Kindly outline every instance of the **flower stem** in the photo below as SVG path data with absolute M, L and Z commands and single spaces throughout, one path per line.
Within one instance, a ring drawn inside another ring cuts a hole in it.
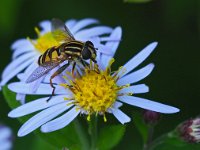
M 78 119 L 75 119 L 74 122 L 74 126 L 80 139 L 82 145 L 81 149 L 82 147 L 82 150 L 88 150 L 89 148 L 89 143 L 88 138 L 85 132 L 85 131 L 81 125 Z
M 164 134 L 161 136 L 157 138 L 153 141 L 151 143 L 149 146 L 149 150 L 154 150 L 155 148 L 163 143 L 168 139 L 172 139 L 177 137 L 177 135 L 175 131 L 171 131 L 171 132 Z
M 149 125 L 148 128 L 148 133 L 147 140 L 143 147 L 143 150 L 149 150 L 150 146 L 152 142 L 154 130 L 154 125 Z
M 97 132 L 97 123 L 98 119 L 97 116 L 93 115 L 95 116 L 92 116 L 91 121 L 89 123 L 89 132 L 91 139 L 91 145 L 90 150 L 96 150 L 97 138 L 98 135 L 97 134 L 98 130 Z

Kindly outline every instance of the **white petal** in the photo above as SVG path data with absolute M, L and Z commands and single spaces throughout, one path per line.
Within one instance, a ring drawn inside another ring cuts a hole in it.
M 10 112 L 9 112 L 8 116 L 12 118 L 15 118 L 20 117 L 25 115 L 30 114 L 37 111 L 53 106 L 60 103 L 67 102 L 64 99 L 64 97 L 67 97 L 67 95 L 64 95 L 60 96 L 53 96 L 47 103 L 47 101 L 49 97 L 42 98 L 29 102 L 14 109 Z M 68 103 L 70 102 L 69 100 Z
M 36 91 L 33 91 L 32 87 L 29 86 L 31 85 L 23 82 L 15 82 L 10 84 L 9 83 L 8 88 L 12 91 L 18 93 L 24 94 L 28 94 L 45 95 L 50 95 L 52 94 L 52 90 L 53 90 L 51 86 L 49 85 L 51 84 L 40 84 L 39 87 L 37 87 Z M 71 92 L 67 89 L 64 88 L 64 87 L 57 85 L 53 85 L 56 87 L 55 92 L 55 94 L 71 94 Z
M 122 93 L 131 93 L 136 94 L 149 92 L 149 87 L 144 84 L 137 84 L 139 85 L 135 85 L 124 88 L 118 92 L 119 94 Z
M 72 109 L 60 117 L 53 120 L 45 124 L 41 127 L 41 131 L 44 132 L 51 132 L 57 130 L 58 130 L 65 127 L 66 126 L 72 121 L 73 121 L 80 112 L 80 108 L 78 111 L 76 107 L 73 107 Z
M 151 110 L 156 112 L 165 113 L 167 114 L 179 112 L 179 109 L 171 106 L 156 102 L 146 99 L 142 98 L 140 98 L 132 96 L 118 96 L 118 99 L 123 102 L 131 105 L 139 107 L 144 109 Z
M 87 39 L 91 37 L 98 36 L 105 34 L 107 34 L 111 32 L 112 32 L 112 28 L 105 26 L 97 26 L 99 27 L 88 28 L 90 29 L 85 29 L 80 31 L 74 35 L 77 40 L 82 40 L 80 39 L 85 38 Z
M 16 98 L 16 100 L 20 101 L 21 104 L 25 104 L 25 100 L 26 96 L 25 94 L 17 93 Z
M 90 18 L 86 18 L 88 19 L 83 19 L 77 22 L 76 25 L 73 26 L 73 28 L 71 28 L 71 32 L 74 34 L 81 29 L 89 25 L 98 23 L 98 20 Z
M 125 76 L 124 76 L 117 81 L 118 86 L 119 85 L 122 85 L 134 83 L 139 81 L 143 79 L 149 75 L 152 71 L 154 67 L 154 63 L 153 65 L 152 63 L 136 71 Z
M 113 53 L 112 49 L 105 45 L 101 44 L 97 44 L 94 46 L 98 48 L 98 49 L 97 53 L 101 53 L 105 55 L 102 55 L 103 57 L 112 58 L 111 55 L 112 57 Z M 106 63 L 102 60 L 101 59 L 102 63 L 104 63 L 104 64 Z
M 114 40 L 112 40 L 107 42 L 105 46 L 109 48 L 112 52 L 112 54 L 110 56 L 102 55 L 102 58 L 101 59 L 105 66 L 107 66 L 111 58 L 113 58 L 114 55 L 117 49 L 121 39 L 122 34 L 122 30 L 121 27 L 116 27 L 111 34 L 109 38 L 112 39 Z
M 31 59 L 34 55 L 35 54 L 31 52 L 26 54 L 25 54 L 21 56 L 14 60 L 9 64 L 7 66 L 4 70 L 2 74 L 2 78 L 4 78 L 8 76 L 9 73 L 10 75 L 10 71 L 11 72 L 15 69 L 21 64 L 25 63 L 25 61 L 30 60 L 30 57 Z
M 25 45 L 30 45 L 30 41 L 29 41 L 26 39 L 20 39 L 16 41 L 11 45 L 11 49 L 14 50 L 20 47 L 23 47 Z
M 74 19 L 69 19 L 71 20 L 67 20 L 65 23 L 69 30 L 71 31 L 71 30 L 76 23 L 77 21 Z
M 123 104 L 121 102 L 115 101 L 115 102 L 112 106 L 112 108 L 118 108 L 122 106 Z
M 12 133 L 10 129 L 11 128 L 8 128 L 4 126 L 5 127 L 0 127 L 0 141 L 4 139 L 9 139 L 10 136 L 11 138 L 11 133 Z
M 11 141 L 7 140 L 2 140 L 4 141 L 0 141 L 0 150 L 10 150 L 12 146 L 12 145 Z
M 51 30 L 51 22 L 48 20 L 46 20 L 41 22 L 40 21 L 39 25 L 42 29 L 41 34 L 43 34 L 47 32 L 50 32 Z
M 37 114 L 31 118 L 24 124 L 23 125 L 18 132 L 18 136 L 24 136 L 28 134 L 36 129 L 50 120 L 54 118 L 65 111 L 70 107 L 72 106 L 67 106 L 67 103 L 63 102 L 65 103 L 58 104 L 49 108 L 46 109 Z
M 7 75 L 5 78 L 3 78 L 0 84 L 2 87 L 4 85 L 11 79 L 21 71 L 24 69 L 33 62 L 35 58 L 32 58 L 28 60 L 22 64 L 18 66 L 8 74 Z
M 129 117 L 120 110 L 118 109 L 112 109 L 112 112 L 115 117 L 116 117 L 119 122 L 123 124 L 129 122 L 130 122 L 131 118 L 130 120 L 130 117 Z
M 144 61 L 153 51 L 157 45 L 157 42 L 154 42 L 152 43 L 147 46 L 136 55 L 131 59 L 123 66 L 126 70 L 124 74 L 123 72 L 123 76 L 130 72 L 131 71 Z
M 12 60 L 18 58 L 16 57 L 20 57 L 20 55 L 22 55 L 26 53 L 26 52 L 35 51 L 34 49 L 29 49 L 31 48 L 27 49 L 23 48 L 25 49 L 17 49 L 13 52 L 12 59 Z

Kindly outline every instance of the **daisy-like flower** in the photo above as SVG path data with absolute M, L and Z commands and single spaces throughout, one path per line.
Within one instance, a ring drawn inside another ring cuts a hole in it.
M 12 133 L 11 129 L 4 125 L 0 124 L 0 150 L 10 150 L 12 147 Z
M 148 76 L 152 71 L 155 65 L 151 63 L 138 70 L 131 72 L 134 69 L 146 59 L 158 44 L 155 42 L 150 44 L 146 47 L 134 57 L 128 61 L 125 65 L 115 72 L 111 72 L 111 66 L 114 59 L 108 56 L 102 56 L 98 62 L 98 66 L 91 63 L 89 67 L 87 67 L 83 70 L 77 70 L 74 76 L 70 78 L 69 73 L 64 77 L 65 81 L 56 86 L 55 94 L 48 103 L 47 101 L 48 97 L 44 97 L 25 104 L 11 111 L 7 116 L 14 118 L 23 116 L 38 111 L 40 111 L 26 122 L 20 129 L 17 136 L 24 136 L 40 127 L 42 132 L 51 132 L 65 127 L 76 118 L 79 114 L 83 114 L 87 115 L 87 120 L 90 120 L 90 116 L 94 114 L 98 115 L 103 115 L 104 121 L 106 121 L 106 113 L 112 113 L 117 119 L 117 120 L 123 124 L 132 120 L 128 116 L 119 109 L 123 104 L 127 104 L 157 112 L 169 114 L 178 112 L 180 109 L 142 98 L 136 97 L 135 95 L 148 92 L 149 88 L 144 84 L 133 84 Z M 27 94 L 32 94 L 28 89 L 28 85 L 21 82 L 17 82 L 9 85 L 9 87 L 12 91 Z M 40 85 L 36 93 L 40 95 L 43 94 L 51 94 L 51 87 L 47 84 L 40 84 Z
M 37 61 L 39 56 L 44 53 L 47 49 L 51 47 L 60 45 L 60 43 L 55 40 L 52 35 L 51 30 L 51 21 L 44 21 L 39 24 L 41 29 L 41 32 L 38 28 L 34 28 L 39 38 L 33 40 L 29 38 L 17 40 L 11 47 L 13 51 L 12 60 L 10 64 L 6 67 L 2 74 L 2 79 L 0 82 L 0 87 L 6 84 L 10 80 L 17 75 L 21 81 L 25 82 L 29 76 L 32 72 L 31 71 L 38 67 Z M 86 18 L 79 21 L 75 20 L 70 20 L 66 21 L 66 25 L 72 33 L 76 40 L 85 41 L 92 41 L 96 48 L 98 48 L 97 57 L 101 57 L 101 55 L 113 55 L 112 51 L 110 51 L 110 47 L 107 47 L 105 43 L 109 41 L 119 43 L 120 39 L 115 39 L 110 37 L 110 35 L 117 30 L 117 31 L 121 32 L 121 28 L 117 27 L 114 29 L 110 27 L 106 26 L 96 26 L 99 22 L 98 20 L 90 18 Z M 35 87 L 31 90 L 35 91 L 39 83 L 44 81 L 45 75 L 44 77 L 31 84 Z M 25 95 L 20 93 L 17 94 L 17 99 L 23 101 L 25 100 Z M 24 69 L 24 73 L 20 74 Z M 50 80 L 45 80 L 48 82 Z M 56 67 L 54 70 L 55 71 Z

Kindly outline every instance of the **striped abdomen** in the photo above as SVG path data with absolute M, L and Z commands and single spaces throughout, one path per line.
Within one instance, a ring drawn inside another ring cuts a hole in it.
M 83 42 L 75 41 L 72 41 L 64 43 L 57 47 L 53 47 L 48 49 L 39 57 L 38 62 L 39 65 L 43 65 L 46 62 L 48 62 L 61 55 L 62 51 L 63 52 L 68 56 L 71 56 L 71 59 L 78 58 L 82 57 L 81 56 L 81 53 L 84 46 L 84 43 Z
M 61 53 L 60 52 L 59 47 L 52 47 L 48 49 L 41 55 L 40 56 L 38 60 L 38 64 L 41 65 L 45 63 L 46 62 L 48 62 L 57 57 L 60 56 Z

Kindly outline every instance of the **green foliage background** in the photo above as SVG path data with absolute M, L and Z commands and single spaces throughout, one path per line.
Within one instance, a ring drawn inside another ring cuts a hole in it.
M 11 61 L 11 54 L 10 45 L 17 39 L 29 36 L 35 38 L 34 28 L 40 21 L 56 17 L 65 20 L 73 18 L 78 19 L 89 17 L 98 18 L 102 24 L 112 26 L 122 26 L 123 32 L 122 41 L 115 56 L 116 60 L 115 67 L 122 65 L 149 43 L 157 40 L 159 44 L 155 51 L 142 66 L 150 62 L 154 62 L 156 67 L 152 74 L 147 78 L 142 81 L 150 86 L 150 93 L 146 94 L 141 94 L 141 96 L 175 106 L 181 109 L 180 113 L 172 115 L 163 115 L 161 121 L 156 128 L 155 137 L 164 132 L 167 132 L 175 128 L 175 126 L 184 120 L 199 115 L 200 95 L 200 90 L 199 86 L 200 80 L 200 28 L 200 10 L 199 12 L 200 2 L 197 0 L 154 0 L 147 3 L 130 3 L 119 0 L 58 0 L 54 1 L 26 0 L 0 0 L 0 54 L 1 58 L 0 71 Z M 35 150 L 51 149 L 55 149 L 44 141 L 36 137 L 33 133 L 25 137 L 21 138 L 15 137 L 20 125 L 17 119 L 11 119 L 6 116 L 10 110 L 1 93 L 0 98 L 0 121 L 12 127 L 15 135 L 14 150 L 22 150 L 26 149 Z M 124 149 L 129 150 L 135 149 L 141 150 L 142 138 L 135 127 L 134 120 L 134 113 L 142 110 L 128 106 L 124 106 L 122 110 L 132 117 L 132 121 L 127 126 L 124 138 L 114 150 Z M 118 123 L 111 115 L 108 122 Z

